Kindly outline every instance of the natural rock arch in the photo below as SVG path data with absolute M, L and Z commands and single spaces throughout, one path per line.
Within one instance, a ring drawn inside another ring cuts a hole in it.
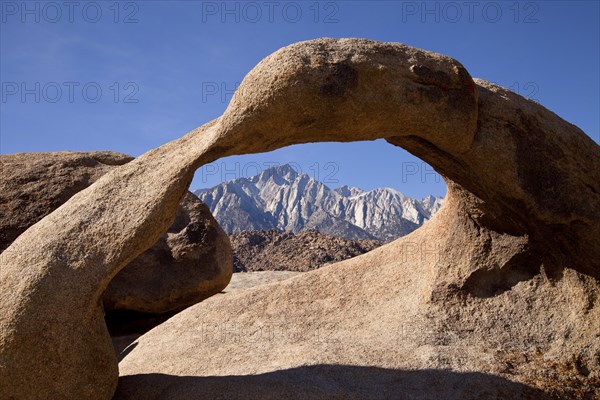
M 428 162 L 447 179 L 448 199 L 440 215 L 448 223 L 434 232 L 449 249 L 460 247 L 449 256 L 446 273 L 431 275 L 440 291 L 462 289 L 480 297 L 490 296 L 541 270 L 552 277 L 568 267 L 596 279 L 600 278 L 600 244 L 594 239 L 600 236 L 600 148 L 577 128 L 537 104 L 487 82 L 472 79 L 464 67 L 451 58 L 395 43 L 382 43 L 359 39 L 320 39 L 284 47 L 258 64 L 245 78 L 224 115 L 180 138 L 145 154 L 106 175 L 21 235 L 0 257 L 0 357 L 0 398 L 110 398 L 116 387 L 117 365 L 102 316 L 101 295 L 114 275 L 131 260 L 152 245 L 167 229 L 197 167 L 227 155 L 262 152 L 293 144 L 320 141 L 351 141 L 384 138 Z M 472 243 L 469 249 L 459 250 L 463 243 Z

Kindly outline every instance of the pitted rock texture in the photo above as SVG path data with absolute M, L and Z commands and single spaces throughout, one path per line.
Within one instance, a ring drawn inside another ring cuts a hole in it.
M 571 397 L 597 395 L 598 361 L 600 246 L 600 149 L 587 135 L 541 106 L 497 86 L 471 78 L 465 68 L 451 58 L 398 44 L 356 39 L 320 39 L 287 46 L 261 61 L 245 78 L 223 116 L 112 171 L 26 231 L 1 256 L 0 373 L 2 397 L 55 398 L 110 398 L 116 386 L 117 365 L 101 316 L 100 297 L 112 277 L 132 259 L 147 249 L 168 229 L 196 168 L 223 156 L 267 151 L 293 144 L 321 141 L 351 141 L 384 138 L 426 160 L 447 180 L 448 194 L 441 210 L 419 230 L 364 255 L 277 283 L 212 298 L 187 309 L 146 334 L 131 346 L 119 365 L 122 377 L 116 398 L 135 399 L 213 397 L 245 398 L 240 386 L 248 387 L 253 398 L 304 395 L 314 398 L 381 398 L 381 393 L 401 396 L 406 392 L 425 398 Z M 262 337 L 263 324 L 276 331 Z M 31 375 L 31 365 L 40 367 Z
M 123 310 L 147 313 L 163 313 L 187 307 L 219 292 L 227 286 L 232 273 L 231 247 L 228 238 L 215 220 L 206 206 L 190 193 L 184 197 L 178 210 L 174 222 L 156 244 L 134 260 L 112 280 L 103 297 L 104 310 Z M 0 207 L 3 217 L 0 221 L 0 251 L 4 250 L 21 233 L 63 204 L 76 193 L 84 189 L 109 171 L 132 160 L 128 155 L 107 151 L 87 152 L 23 153 L 0 156 L 2 171 L 0 178 Z
M 253 272 L 245 272 L 233 273 L 231 281 L 224 292 L 225 293 L 230 293 L 235 291 L 244 290 L 271 283 L 277 282 L 291 278 L 300 274 L 303 272 L 287 271 L 255 271 Z

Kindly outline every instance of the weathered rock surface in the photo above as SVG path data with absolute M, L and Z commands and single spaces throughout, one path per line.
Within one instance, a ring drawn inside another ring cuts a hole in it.
M 1 387 L 0 397 L 110 398 L 116 383 L 116 361 L 101 316 L 100 298 L 111 277 L 151 245 L 167 230 L 197 166 L 227 155 L 267 151 L 300 142 L 385 139 L 421 157 L 445 177 L 449 192 L 441 210 L 421 229 L 366 254 L 277 283 L 209 299 L 184 311 L 140 338 L 120 363 L 121 377 L 117 398 L 135 399 L 212 397 L 259 398 L 306 396 L 313 398 L 386 398 L 415 394 L 417 398 L 497 398 L 592 397 L 598 394 L 600 299 L 600 148 L 580 130 L 539 105 L 487 82 L 473 81 L 466 70 L 451 58 L 402 45 L 357 39 L 322 39 L 291 45 L 264 59 L 248 74 L 222 117 L 105 175 L 17 238 L 1 256 L 0 279 L 0 380 L 10 383 Z
M 184 197 L 178 210 L 174 222 L 154 246 L 135 259 L 112 280 L 103 297 L 105 310 L 123 310 L 150 313 L 163 313 L 192 305 L 220 291 L 227 286 L 232 273 L 231 250 L 227 237 L 217 223 L 206 206 L 190 193 Z M 75 194 L 89 186 L 107 172 L 132 160 L 128 155 L 107 151 L 89 152 L 24 153 L 0 156 L 2 175 L 0 179 L 0 207 L 3 217 L 0 221 L 0 251 L 4 250 L 20 234 L 64 203 Z
M 314 230 L 302 231 L 295 234 L 291 232 L 282 232 L 275 230 L 265 231 L 245 231 L 230 235 L 233 252 L 234 266 L 235 272 L 254 271 L 293 271 L 304 272 L 319 268 L 326 264 L 345 260 L 367 252 L 381 246 L 383 242 L 372 240 L 349 240 L 324 234 Z
M 302 272 L 290 271 L 255 271 L 253 272 L 244 272 L 234 273 L 230 283 L 224 291 L 224 293 L 230 293 L 241 290 L 245 290 L 259 286 L 282 281 L 296 276 L 302 274 Z

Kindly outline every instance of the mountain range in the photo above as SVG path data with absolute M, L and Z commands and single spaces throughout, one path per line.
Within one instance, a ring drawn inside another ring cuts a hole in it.
M 389 241 L 405 235 L 416 229 L 431 217 L 441 206 L 443 199 L 435 196 L 428 196 L 420 200 L 411 198 L 392 188 L 379 188 L 368 191 L 349 186 L 343 186 L 333 189 L 305 174 L 299 173 L 288 164 L 267 169 L 255 176 L 238 178 L 207 189 L 200 189 L 193 192 L 207 205 L 218 222 L 228 234 L 249 230 L 264 230 L 273 229 L 296 232 L 308 229 L 314 229 L 324 233 L 349 239 L 365 239 Z

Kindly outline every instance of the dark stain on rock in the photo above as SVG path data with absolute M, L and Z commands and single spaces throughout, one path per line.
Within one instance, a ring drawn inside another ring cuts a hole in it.
M 317 123 L 317 119 L 313 117 L 306 117 L 296 123 L 295 125 L 300 128 L 308 128 L 313 126 Z
M 348 64 L 343 63 L 340 63 L 329 66 L 323 83 L 319 87 L 319 94 L 328 97 L 343 97 L 347 90 L 357 86 L 359 75 L 357 70 Z
M 449 75 L 442 71 L 435 71 L 425 66 L 421 65 L 414 65 L 409 68 L 417 77 L 419 82 L 422 83 L 432 85 L 437 85 L 446 88 L 451 86 L 452 80 Z
M 516 145 L 517 158 L 521 161 L 518 165 L 518 177 L 520 186 L 528 193 L 530 193 L 536 203 L 540 212 L 568 217 L 572 211 L 573 207 L 572 201 L 568 194 L 571 193 L 568 176 L 554 160 L 560 159 L 562 150 L 553 146 L 547 139 L 540 127 L 527 117 L 523 117 L 524 128 L 511 125 L 507 125 L 507 130 L 511 135 Z M 555 152 L 554 158 L 547 156 Z
M 431 102 L 436 103 L 440 102 L 442 100 L 443 92 L 439 87 L 435 86 L 421 86 L 422 89 L 420 91 L 423 96 L 424 97 Z

